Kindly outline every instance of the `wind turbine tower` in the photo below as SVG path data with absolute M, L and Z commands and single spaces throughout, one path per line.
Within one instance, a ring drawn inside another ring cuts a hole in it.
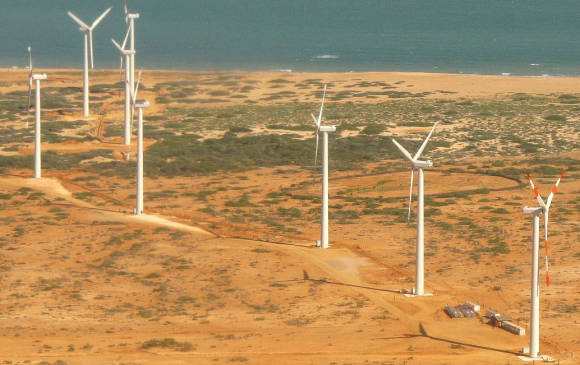
M 321 239 L 320 247 L 325 248 L 329 248 L 328 208 L 328 133 L 336 132 L 336 128 L 334 125 L 330 126 L 325 126 L 321 125 L 321 121 L 323 110 L 327 85 L 325 85 L 324 88 L 322 102 L 318 117 L 317 119 L 312 113 L 311 116 L 316 126 L 316 139 L 315 162 L 315 166 L 317 162 L 318 145 L 320 132 L 323 136 L 323 164 L 322 168 L 323 172 L 322 207 L 321 216 Z
M 126 36 L 122 46 L 117 43 L 113 38 L 112 41 L 115 46 L 119 51 L 121 53 L 121 57 L 125 59 L 125 105 L 124 124 L 125 128 L 124 139 L 124 144 L 128 147 L 131 143 L 131 119 L 132 117 L 131 100 L 132 91 L 130 83 L 131 81 L 131 75 L 130 60 L 131 56 L 135 54 L 135 51 L 125 50 L 125 45 L 127 38 Z
M 90 66 L 92 70 L 94 67 L 93 36 L 93 31 L 111 10 L 112 6 L 106 10 L 89 26 L 71 12 L 69 10 L 68 15 L 80 26 L 79 30 L 84 34 L 84 63 L 83 86 L 83 116 L 88 117 L 90 113 L 89 108 L 89 76 L 88 72 L 89 66 L 89 50 L 90 52 Z
M 546 279 L 547 285 L 549 285 L 548 248 L 548 223 L 550 206 L 554 196 L 557 191 L 560 181 L 564 175 L 563 171 L 551 191 L 546 201 L 543 200 L 529 175 L 528 179 L 531 187 L 539 204 L 539 207 L 530 207 L 526 206 L 522 209 L 524 214 L 530 214 L 533 216 L 532 235 L 532 257 L 531 300 L 530 325 L 530 344 L 528 349 L 523 351 L 532 359 L 543 359 L 544 357 L 540 355 L 539 348 L 539 302 L 540 298 L 539 279 L 539 225 L 540 215 L 543 214 L 544 221 L 545 241 L 545 257 Z
M 41 123 L 40 119 L 41 113 L 40 90 L 40 81 L 47 78 L 47 74 L 33 74 L 32 78 L 35 82 L 35 136 L 34 173 L 34 178 L 41 179 Z
M 137 182 L 136 207 L 135 214 L 139 215 L 143 214 L 143 108 L 151 106 L 147 100 L 136 100 L 134 104 L 138 111 L 138 142 L 137 165 Z
M 430 168 L 434 165 L 431 160 L 419 160 L 420 157 L 438 123 L 436 122 L 426 138 L 414 156 L 411 156 L 409 152 L 394 139 L 391 140 L 409 161 L 411 166 L 411 176 L 409 200 L 408 217 L 407 221 L 409 222 L 410 216 L 413 187 L 414 172 L 418 171 L 418 193 L 417 224 L 416 264 L 416 283 L 411 296 L 429 296 L 433 294 L 424 293 L 424 170 L 426 168 Z

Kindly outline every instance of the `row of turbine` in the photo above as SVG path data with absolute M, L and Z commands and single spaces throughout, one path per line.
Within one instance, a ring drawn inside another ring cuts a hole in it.
M 124 145 L 130 145 L 132 126 L 136 107 L 138 109 L 137 156 L 137 184 L 135 214 L 139 215 L 143 214 L 143 114 L 142 109 L 149 106 L 149 102 L 145 100 L 137 100 L 139 84 L 141 76 L 140 71 L 135 84 L 135 52 L 134 20 L 139 18 L 139 13 L 130 13 L 126 2 L 124 4 L 125 22 L 129 25 L 121 46 L 112 38 L 113 45 L 121 52 L 121 69 L 123 65 L 123 59 L 125 64 L 125 121 Z M 32 51 L 30 45 L 28 49 L 29 59 L 29 83 L 26 128 L 28 128 L 28 123 L 32 102 L 32 94 L 33 82 L 35 82 L 35 122 L 34 155 L 34 178 L 41 178 L 41 125 L 40 120 L 41 112 L 40 89 L 40 80 L 47 80 L 47 74 L 34 74 Z M 84 82 L 83 89 L 83 116 L 89 116 L 89 86 L 88 71 L 90 59 L 91 70 L 94 66 L 93 31 L 112 9 L 112 6 L 106 10 L 89 26 L 69 10 L 68 15 L 80 26 L 80 30 L 84 35 L 84 71 L 83 78 Z M 126 44 L 130 38 L 130 48 L 126 50 Z
M 125 98 L 124 121 L 124 144 L 129 146 L 131 142 L 131 131 L 137 94 L 141 72 L 135 82 L 135 57 L 136 53 L 135 44 L 135 20 L 140 18 L 139 13 L 130 13 L 126 2 L 124 2 L 124 16 L 127 29 L 125 36 L 121 45 L 113 39 L 110 39 L 121 55 L 120 68 L 125 64 Z M 83 104 L 83 116 L 88 117 L 90 113 L 89 102 L 89 58 L 91 70 L 94 68 L 93 31 L 96 27 L 106 16 L 111 11 L 112 7 L 109 7 L 89 26 L 70 11 L 67 14 L 80 26 L 79 30 L 84 34 Z M 129 40 L 129 49 L 126 48 Z
M 532 236 L 532 263 L 530 333 L 530 345 L 526 354 L 533 359 L 540 359 L 539 344 L 539 276 L 538 262 L 539 248 L 539 216 L 543 214 L 545 237 L 545 259 L 546 283 L 549 287 L 548 231 L 549 209 L 564 173 L 562 172 L 545 202 L 528 174 L 529 183 L 539 204 L 539 207 L 532 207 L 524 206 L 523 213 L 533 215 Z M 432 160 L 419 160 L 438 123 L 436 122 L 415 154 L 411 155 L 404 147 L 393 138 L 392 142 L 409 162 L 411 169 L 409 200 L 407 223 L 410 219 L 414 176 L 416 170 L 418 175 L 418 190 L 416 260 L 416 277 L 415 286 L 409 296 L 417 297 L 433 295 L 424 291 L 424 169 L 433 167 Z M 323 132 L 323 178 L 321 226 L 321 247 L 329 248 L 328 234 L 328 133 L 336 131 L 336 126 L 323 126 L 321 122 L 327 86 L 325 84 L 318 118 L 311 114 L 316 126 L 316 132 L 315 165 L 317 160 L 319 135 Z

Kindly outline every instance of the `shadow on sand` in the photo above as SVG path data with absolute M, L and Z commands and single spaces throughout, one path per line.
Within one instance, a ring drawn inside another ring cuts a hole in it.
M 399 336 L 382 338 L 377 338 L 380 340 L 389 340 L 396 339 L 411 338 L 422 337 L 437 341 L 448 343 L 453 345 L 469 347 L 474 348 L 491 351 L 499 352 L 514 355 L 523 355 L 519 352 L 506 350 L 490 347 L 462 342 L 454 340 L 438 337 L 433 336 L 428 334 L 424 327 L 420 322 L 419 327 L 420 334 L 404 334 L 403 336 Z
M 318 284 L 326 284 L 358 288 L 371 290 L 385 292 L 400 294 L 400 290 L 396 290 L 381 288 L 352 284 L 331 281 L 324 279 L 313 279 L 309 277 L 307 272 L 304 270 L 304 279 L 295 279 L 280 281 L 276 281 L 272 283 L 296 282 L 305 281 L 309 281 Z

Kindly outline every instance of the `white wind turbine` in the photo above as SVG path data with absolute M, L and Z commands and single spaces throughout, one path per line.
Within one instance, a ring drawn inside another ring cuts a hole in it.
M 35 145 L 34 162 L 34 178 L 41 178 L 41 123 L 40 119 L 41 113 L 40 90 L 40 80 L 45 80 L 48 76 L 45 74 L 33 74 L 31 79 L 35 81 L 35 140 L 34 147 Z
M 140 16 L 139 13 L 130 13 L 126 0 L 124 0 L 123 3 L 124 9 L 125 21 L 128 26 L 130 37 L 130 42 L 129 47 L 130 45 L 129 51 L 135 52 L 135 23 L 135 19 L 139 19 Z M 132 93 L 135 89 L 135 53 L 130 56 L 130 82 Z
M 91 69 L 95 68 L 94 67 L 93 36 L 93 31 L 111 10 L 112 6 L 106 10 L 89 26 L 81 20 L 69 10 L 68 15 L 80 26 L 80 30 L 84 35 L 84 55 L 83 94 L 84 98 L 83 109 L 83 116 L 88 117 L 89 115 L 89 79 L 88 75 L 89 61 L 89 49 L 90 51 L 90 61 Z
M 414 171 L 418 170 L 418 197 L 417 226 L 416 264 L 416 283 L 413 292 L 413 296 L 427 296 L 432 294 L 424 294 L 424 173 L 423 169 L 432 167 L 433 164 L 431 160 L 424 161 L 419 159 L 428 142 L 438 123 L 436 122 L 426 138 L 414 156 L 411 156 L 409 152 L 394 139 L 391 140 L 409 161 L 411 165 L 411 178 L 409 200 L 408 217 L 407 221 L 409 222 L 410 216 L 413 187 Z
M 33 68 L 32 57 L 31 46 L 28 46 L 27 51 L 28 49 L 29 59 L 29 80 L 28 99 L 27 114 L 25 127 L 28 129 L 29 125 L 30 109 L 31 111 L 32 105 L 32 98 L 33 76 Z
M 121 55 L 121 68 L 123 64 L 123 57 L 125 60 L 125 107 L 124 124 L 125 128 L 124 139 L 124 144 L 128 146 L 131 144 L 131 135 L 132 113 L 131 105 L 132 103 L 132 92 L 130 82 L 130 58 L 135 52 L 130 50 L 126 50 L 125 47 L 129 33 L 128 29 L 123 44 L 119 45 L 113 38 L 112 41 L 115 46 L 119 51 Z
M 543 213 L 544 220 L 545 242 L 545 257 L 546 279 L 547 285 L 549 285 L 548 248 L 548 219 L 550 206 L 554 196 L 557 191 L 560 181 L 564 175 L 564 172 L 561 173 L 545 203 L 540 195 L 531 178 L 528 173 L 528 179 L 540 207 L 531 207 L 525 206 L 523 209 L 524 214 L 533 214 L 533 232 L 532 239 L 533 243 L 532 252 L 532 269 L 531 292 L 530 335 L 530 345 L 528 351 L 524 351 L 530 358 L 537 359 L 541 358 L 539 350 L 539 300 L 540 295 L 539 284 L 539 269 L 538 265 L 539 257 L 539 216 Z
M 328 133 L 335 132 L 336 128 L 334 125 L 330 126 L 325 126 L 321 125 L 321 122 L 324 104 L 327 85 L 325 83 L 322 101 L 318 117 L 317 119 L 311 112 L 311 116 L 316 126 L 316 132 L 315 166 L 317 162 L 317 155 L 319 139 L 319 135 L 322 131 L 323 137 L 323 178 L 321 224 L 321 240 L 320 246 L 323 248 L 329 248 L 329 239 L 328 216 Z

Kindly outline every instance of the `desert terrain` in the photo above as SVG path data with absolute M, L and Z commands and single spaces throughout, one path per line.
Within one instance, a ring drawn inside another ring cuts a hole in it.
M 0 364 L 518 364 L 522 347 L 529 345 L 529 335 L 518 336 L 481 322 L 479 318 L 449 319 L 443 307 L 471 301 L 509 316 L 529 332 L 531 249 L 531 217 L 523 214 L 521 208 L 537 204 L 525 176 L 529 172 L 545 198 L 561 171 L 566 171 L 550 211 L 550 286 L 545 285 L 544 240 L 540 240 L 540 272 L 541 294 L 540 351 L 567 365 L 580 363 L 580 82 L 577 78 L 394 73 L 174 72 L 144 70 L 138 96 L 152 103 L 145 111 L 145 216 L 132 216 L 135 204 L 136 138 L 129 148 L 122 143 L 124 89 L 118 70 L 91 71 L 91 117 L 82 118 L 82 79 L 80 70 L 36 70 L 49 76 L 42 84 L 43 179 L 32 179 L 34 110 L 28 113 L 28 70 L 0 69 L 0 221 Z M 393 137 L 414 152 L 435 121 L 440 122 L 424 154 L 435 166 L 425 172 L 425 286 L 434 297 L 407 298 L 399 290 L 413 288 L 415 277 L 416 203 L 408 225 L 409 168 L 390 138 Z M 338 126 L 330 138 L 330 250 L 314 247 L 320 233 L 321 166 L 314 164 L 314 127 L 309 113 L 317 113 L 324 83 L 329 85 L 323 121 Z

